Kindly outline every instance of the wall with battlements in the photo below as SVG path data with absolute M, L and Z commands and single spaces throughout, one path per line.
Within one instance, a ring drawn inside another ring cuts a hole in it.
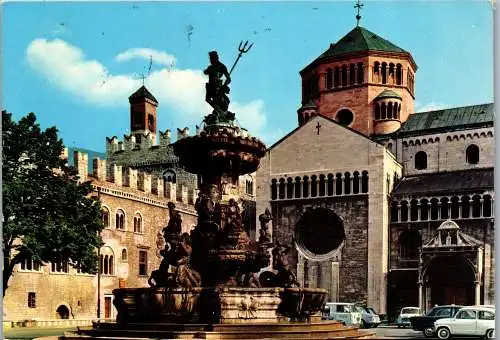
M 93 159 L 93 173 L 88 173 L 88 156 L 79 152 L 74 152 L 74 164 L 82 181 L 91 180 L 95 190 L 94 195 L 100 199 L 103 209 L 103 219 L 105 227 L 101 234 L 104 244 L 100 251 L 102 257 L 100 281 L 100 289 L 101 317 L 116 317 L 112 301 L 112 290 L 119 287 L 145 287 L 151 271 L 157 269 L 161 260 L 159 252 L 164 246 L 161 230 L 166 226 L 169 217 L 167 203 L 174 202 L 182 217 L 182 229 L 187 232 L 195 226 L 197 217 L 193 203 L 197 194 L 196 190 L 183 184 L 166 182 L 163 179 L 143 171 L 114 164 L 108 167 L 107 160 Z M 69 310 L 69 319 L 82 319 L 95 318 L 97 314 L 97 306 L 98 276 L 80 273 L 70 266 L 60 271 L 53 270 L 51 263 L 48 263 L 34 271 L 34 266 L 18 265 L 10 282 L 4 301 L 4 320 L 16 321 L 28 319 L 35 320 L 44 320 L 58 318 L 57 309 L 63 306 Z M 35 304 L 28 303 L 30 293 L 35 296 Z

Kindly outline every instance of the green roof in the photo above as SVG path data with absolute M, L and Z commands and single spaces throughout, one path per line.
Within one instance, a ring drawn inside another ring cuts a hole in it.
M 144 85 L 129 97 L 129 102 L 136 101 L 134 100 L 140 99 L 147 98 L 158 104 L 158 102 L 154 96 L 150 93 Z
M 336 44 L 331 44 L 329 49 L 322 54 L 319 58 L 336 56 L 349 53 L 361 51 L 379 51 L 388 52 L 409 53 L 385 39 L 372 32 L 369 31 L 363 27 L 357 26 L 342 38 Z
M 421 112 L 412 114 L 397 133 L 401 135 L 415 135 L 430 131 L 440 132 L 457 130 L 462 128 L 471 127 L 489 126 L 493 125 L 494 119 L 494 103 L 489 104 L 475 105 L 425 112 Z
M 391 98 L 395 98 L 402 99 L 402 98 L 400 95 L 393 91 L 388 89 L 385 89 L 384 91 L 379 94 L 376 98 L 377 99 Z

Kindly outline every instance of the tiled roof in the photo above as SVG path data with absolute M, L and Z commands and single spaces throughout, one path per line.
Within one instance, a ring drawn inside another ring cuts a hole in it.
M 131 102 L 138 99 L 147 98 L 153 101 L 158 104 L 158 102 L 154 96 L 150 93 L 144 85 L 129 97 L 129 102 Z
M 433 193 L 460 193 L 491 189 L 494 187 L 494 168 L 487 168 L 485 169 L 478 169 L 459 171 L 437 173 L 420 175 L 404 177 L 400 182 L 392 193 L 394 195 L 415 195 Z
M 388 89 L 385 89 L 384 91 L 379 94 L 376 98 L 377 99 L 391 98 L 395 98 L 402 99 L 402 98 L 400 95 L 393 91 Z
M 494 119 L 494 103 L 488 104 L 476 105 L 425 112 L 415 113 L 411 115 L 398 132 L 399 135 L 417 135 L 423 132 L 441 132 L 457 130 L 468 126 L 472 127 L 489 126 L 493 125 Z

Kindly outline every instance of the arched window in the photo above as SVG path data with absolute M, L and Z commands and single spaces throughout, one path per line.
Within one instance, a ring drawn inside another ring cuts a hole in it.
M 347 73 L 347 65 L 342 65 L 341 70 L 342 70 L 341 74 L 342 82 L 342 86 L 347 86 L 347 78 L 348 80 Z
M 387 119 L 392 119 L 393 105 L 393 103 L 391 102 L 389 102 L 387 108 Z
M 491 217 L 492 215 L 492 199 L 490 195 L 484 195 L 483 198 L 483 217 Z
M 402 83 L 402 66 L 401 64 L 397 64 L 396 67 L 396 83 L 397 85 L 401 85 Z
M 414 199 L 410 201 L 410 217 L 411 221 L 417 221 L 418 219 L 418 201 Z
M 334 79 L 333 77 L 334 86 L 335 88 L 339 87 L 340 83 L 340 70 L 338 66 L 337 65 L 334 69 Z
M 393 119 L 397 119 L 398 117 L 398 106 L 401 104 L 395 103 L 394 104 L 393 109 L 393 113 L 392 117 Z
M 326 88 L 328 89 L 332 88 L 333 82 L 333 76 L 332 69 L 330 68 L 327 69 L 326 78 Z
M 421 213 L 420 220 L 423 221 L 427 221 L 429 218 L 429 203 L 427 199 L 422 199 L 420 202 L 420 215 Z
M 380 105 L 377 103 L 375 106 L 375 118 L 376 120 L 380 120 L 381 116 L 381 112 Z
M 471 145 L 469 145 L 466 150 L 466 159 L 467 163 L 472 164 L 478 164 L 479 160 L 479 148 L 477 145 L 473 144 Z
M 374 64 L 374 68 L 373 69 L 374 75 L 378 75 L 380 71 L 380 64 L 379 62 L 375 62 Z
M 106 275 L 114 275 L 114 261 L 113 250 L 108 246 L 106 246 L 101 248 L 100 253 L 100 273 Z
M 167 182 L 172 183 L 176 183 L 176 173 L 172 170 L 168 169 L 170 170 L 166 170 L 163 174 L 164 182 L 167 183 Z
M 445 197 L 441 199 L 441 219 L 448 219 L 449 217 L 448 210 L 449 212 L 449 202 L 448 198 Z
M 308 176 L 304 176 L 303 179 L 303 197 L 305 198 L 309 197 L 309 178 Z
M 391 204 L 391 222 L 398 222 L 398 202 L 394 201 Z
M 327 194 L 328 196 L 332 196 L 334 193 L 334 178 L 333 174 L 328 174 L 327 190 Z
M 350 64 L 349 69 L 349 85 L 354 85 L 355 83 L 356 77 L 355 70 L 355 64 Z
M 392 80 L 394 80 L 394 65 L 395 64 L 391 63 L 389 65 L 389 78 Z
M 357 64 L 357 82 L 358 84 L 362 84 L 364 80 L 363 63 L 361 62 Z
M 381 119 L 386 119 L 387 117 L 386 104 L 384 101 L 381 105 Z
M 418 259 L 419 253 L 419 249 L 422 244 L 422 240 L 419 232 L 415 230 L 406 230 L 399 236 L 398 243 L 398 253 L 400 259 L 410 259 L 414 260 Z
M 362 179 L 361 192 L 363 193 L 367 193 L 369 188 L 368 185 L 368 173 L 367 171 L 363 171 L 362 174 Z
M 295 177 L 295 198 L 300 198 L 301 196 L 301 178 L 299 177 Z
M 342 186 L 343 188 L 342 181 L 342 174 L 338 173 L 336 175 L 336 195 L 342 195 Z
M 317 188 L 317 179 L 316 175 L 312 175 L 311 178 L 311 197 L 316 197 L 318 193 Z
M 124 230 L 125 228 L 125 215 L 123 211 L 124 210 L 118 209 L 116 213 L 116 217 L 115 221 L 116 229 Z
M 358 194 L 360 192 L 359 173 L 360 172 L 356 171 L 353 174 L 353 194 Z
M 293 183 L 293 179 L 290 177 L 288 177 L 287 180 L 287 198 L 289 199 L 293 198 L 293 188 L 294 184 Z
M 319 177 L 319 196 L 325 196 L 325 175 L 321 174 Z
M 401 202 L 401 208 L 400 206 L 401 211 L 400 213 L 401 217 L 401 221 L 404 222 L 408 221 L 408 202 L 405 200 Z
M 106 207 L 102 207 L 102 212 L 101 214 L 104 228 L 109 228 L 110 225 L 109 220 L 110 216 L 109 215 L 109 211 Z
M 271 198 L 272 200 L 276 200 L 277 198 L 277 181 L 276 179 L 272 179 L 271 184 Z
M 438 220 L 439 214 L 438 210 L 439 210 L 438 200 L 436 198 L 432 198 L 430 202 L 431 202 L 431 209 L 430 213 L 431 217 L 431 220 Z
M 344 174 L 345 178 L 344 183 L 345 183 L 344 188 L 345 192 L 343 193 L 347 194 L 350 194 L 351 192 L 351 179 L 349 171 Z
M 127 261 L 127 251 L 126 249 L 122 249 L 121 258 L 122 261 Z
M 279 194 L 278 192 L 279 199 L 284 199 L 285 197 L 285 180 L 284 178 L 280 178 L 279 181 Z
M 384 62 L 383 61 L 381 68 L 382 80 L 382 84 L 386 84 L 387 82 L 387 64 Z
M 459 218 L 459 198 L 455 196 L 451 198 L 451 219 L 455 219 Z
M 420 170 L 426 169 L 427 167 L 427 155 L 424 151 L 420 151 L 415 154 L 415 169 Z
M 469 218 L 470 216 L 470 198 L 467 196 L 463 196 L 461 200 L 462 206 L 461 205 L 462 211 L 462 218 Z
M 143 233 L 142 222 L 142 218 L 140 214 L 136 213 L 136 214 L 134 217 L 134 232 L 139 233 Z
M 478 195 L 476 195 L 472 197 L 472 217 L 481 217 L 481 197 Z

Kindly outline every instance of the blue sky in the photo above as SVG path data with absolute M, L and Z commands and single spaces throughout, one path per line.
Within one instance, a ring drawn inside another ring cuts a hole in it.
M 129 132 L 129 117 L 128 96 L 143 84 L 139 74 L 147 70 L 150 54 L 154 62 L 145 83 L 159 101 L 158 126 L 160 130 L 188 127 L 193 130 L 210 111 L 204 100 L 204 78 L 202 71 L 208 64 L 207 51 L 217 50 L 222 60 L 229 68 L 236 59 L 239 40 L 250 40 L 255 43 L 250 52 L 241 59 L 232 75 L 231 94 L 232 108 L 241 124 L 269 145 L 297 126 L 296 110 L 300 106 L 301 92 L 299 71 L 356 26 L 354 1 L 299 2 L 151 2 L 5 3 L 3 7 L 2 30 L 2 105 L 17 119 L 31 111 L 36 113 L 42 127 L 57 126 L 66 145 L 104 151 L 106 136 L 120 136 Z M 411 52 L 419 68 L 416 74 L 416 111 L 493 102 L 493 17 L 489 1 L 436 2 L 432 1 L 365 1 L 361 22 L 362 26 Z

